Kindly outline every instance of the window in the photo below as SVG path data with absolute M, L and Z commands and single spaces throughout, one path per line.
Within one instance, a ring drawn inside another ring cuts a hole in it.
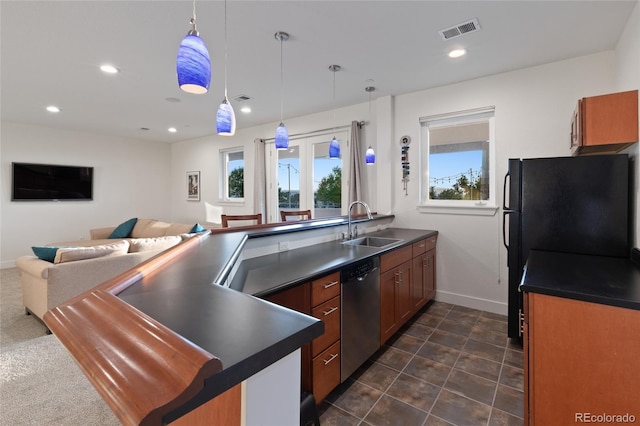
M 244 153 L 242 148 L 236 148 L 228 151 L 221 151 L 221 169 L 222 173 L 221 180 L 222 184 L 221 193 L 221 199 L 225 201 L 244 201 Z
M 422 177 L 420 193 L 420 203 L 422 207 L 480 209 L 489 208 L 495 212 L 495 199 L 494 130 L 494 108 L 488 108 L 479 110 L 421 118 L 421 156 Z
M 342 210 L 345 205 L 348 192 L 346 179 L 343 175 L 343 165 L 348 162 L 348 132 L 340 131 L 334 134 L 341 145 L 341 159 L 329 159 L 329 146 L 334 133 L 328 134 L 320 134 L 310 133 L 306 136 L 290 139 L 290 144 L 288 150 L 276 150 L 272 143 L 269 147 L 267 208 L 268 222 L 280 222 L 280 210 L 311 210 L 312 218 L 334 217 L 342 214 Z

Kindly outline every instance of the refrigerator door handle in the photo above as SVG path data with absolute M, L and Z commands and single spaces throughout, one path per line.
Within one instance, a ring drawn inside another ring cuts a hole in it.
M 506 219 L 507 215 L 509 215 L 515 213 L 514 211 L 503 211 L 502 229 L 503 231 L 503 243 L 506 249 L 509 250 L 509 245 L 507 244 L 506 231 Z
M 507 172 L 504 178 L 503 187 L 503 210 L 511 210 L 511 208 L 507 206 L 506 191 L 507 193 L 507 181 L 510 176 L 510 172 Z

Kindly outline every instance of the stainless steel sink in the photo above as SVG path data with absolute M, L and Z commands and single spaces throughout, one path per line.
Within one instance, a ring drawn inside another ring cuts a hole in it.
M 345 241 L 344 240 L 343 244 L 357 246 L 366 246 L 380 248 L 388 246 L 397 243 L 401 241 L 400 239 L 384 238 L 380 237 L 362 237 L 354 239 Z

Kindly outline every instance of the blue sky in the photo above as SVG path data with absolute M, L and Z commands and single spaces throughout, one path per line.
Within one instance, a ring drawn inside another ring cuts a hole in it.
M 430 171 L 429 175 L 430 179 L 429 186 L 444 187 L 449 187 L 454 184 L 458 176 L 462 173 L 468 174 L 470 168 L 475 173 L 480 173 L 482 162 L 482 151 L 477 151 L 468 151 L 449 153 L 431 154 L 429 163 Z M 446 178 L 445 182 L 434 182 L 434 178 L 442 179 Z

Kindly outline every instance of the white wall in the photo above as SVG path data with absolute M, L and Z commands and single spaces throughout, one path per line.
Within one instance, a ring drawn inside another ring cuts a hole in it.
M 640 1 L 638 1 L 634 10 L 630 16 L 615 51 L 616 55 L 616 70 L 617 84 L 616 91 L 636 90 L 640 88 Z M 638 227 L 640 223 L 640 167 L 638 163 L 638 155 L 640 148 L 636 144 L 626 151 L 631 157 L 635 165 L 635 190 L 636 203 L 634 213 L 636 229 L 635 227 L 633 247 L 637 247 L 640 243 L 640 233 Z
M 438 299 L 506 314 L 508 280 L 505 249 L 502 242 L 502 215 L 500 210 L 493 216 L 448 215 L 418 212 L 418 147 L 420 139 L 419 117 L 495 105 L 497 180 L 496 194 L 501 206 L 502 200 L 502 182 L 509 158 L 569 156 L 569 121 L 578 98 L 610 92 L 615 89 L 614 55 L 612 51 L 488 77 L 402 96 L 395 97 L 395 125 L 392 154 L 392 176 L 400 176 L 400 150 L 397 142 L 402 135 L 409 135 L 413 139 L 410 155 L 412 179 L 409 183 L 409 194 L 404 196 L 399 178 L 393 180 L 393 210 L 396 216 L 395 226 L 436 229 L 440 232 L 437 251 L 437 271 Z
M 32 253 L 30 247 L 58 241 L 65 241 L 89 238 L 89 229 L 116 225 L 131 217 L 149 217 L 170 220 L 170 193 L 165 189 L 169 187 L 170 149 L 169 144 L 118 138 L 100 135 L 60 130 L 43 127 L 4 122 L 1 126 L 0 164 L 1 182 L 1 228 L 0 255 L 2 267 L 11 267 L 18 256 Z M 11 202 L 11 165 L 13 161 L 88 166 L 94 167 L 94 200 L 85 202 Z

